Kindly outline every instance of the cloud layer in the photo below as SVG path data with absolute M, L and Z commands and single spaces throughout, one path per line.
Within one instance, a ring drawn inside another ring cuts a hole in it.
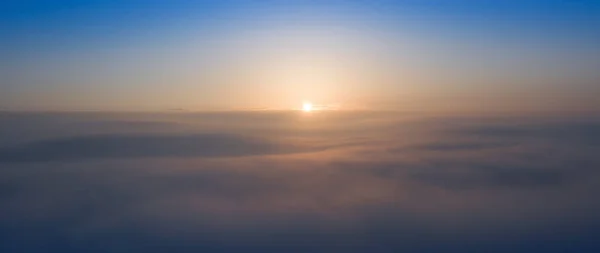
M 74 115 L 38 114 L 1 115 L 0 144 L 0 251 L 5 252 L 199 252 L 532 252 L 597 252 L 600 248 L 595 236 L 600 230 L 600 205 L 596 199 L 600 192 L 599 121 L 589 118 L 468 117 L 464 116 L 416 117 L 374 112 L 348 113 L 336 112 L 307 115 L 288 113 L 253 112 L 249 113 L 137 115 L 78 114 Z
M 311 151 L 311 149 L 292 144 L 282 143 L 267 140 L 236 135 L 215 133 L 215 134 L 177 135 L 153 134 L 103 135 L 79 136 L 48 140 L 43 140 L 14 147 L 0 149 L 0 163 L 25 162 L 39 162 L 118 158 L 169 157 L 230 157 L 290 153 Z

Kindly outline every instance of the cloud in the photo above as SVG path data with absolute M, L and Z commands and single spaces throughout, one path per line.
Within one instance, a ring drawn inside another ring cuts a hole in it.
M 44 140 L 13 147 L 0 149 L 0 163 L 29 162 L 64 161 L 95 159 L 122 158 L 159 157 L 227 157 L 278 154 L 313 151 L 321 149 L 320 147 L 312 147 L 290 144 L 285 144 L 264 139 L 228 134 L 213 134 L 178 135 L 166 134 L 111 134 L 87 136 L 80 136 L 49 140 Z
M 581 122 L 577 121 L 573 122 L 527 123 L 523 124 L 504 124 L 466 127 L 457 131 L 461 134 L 495 138 L 516 139 L 528 140 L 531 139 L 543 139 L 568 142 L 590 146 L 600 147 L 600 123 L 592 120 Z
M 552 187 L 564 186 L 565 184 L 574 183 L 582 179 L 584 175 L 572 175 L 576 173 L 581 174 L 584 173 L 576 172 L 569 173 L 565 171 L 549 169 L 525 167 L 513 167 L 491 166 L 468 166 L 466 171 L 458 169 L 455 171 L 450 170 L 440 171 L 417 172 L 412 175 L 414 179 L 444 188 L 457 190 L 464 189 L 500 188 L 510 189 Z
M 148 252 L 443 252 L 524 252 L 542 249 L 546 252 L 596 252 L 600 247 L 595 237 L 600 231 L 600 204 L 596 201 L 600 188 L 600 159 L 589 141 L 596 133 L 593 120 L 525 123 L 517 119 L 482 122 L 475 120 L 449 124 L 447 119 L 431 118 L 407 122 L 398 120 L 393 115 L 347 114 L 342 117 L 312 117 L 308 122 L 283 114 L 228 114 L 223 116 L 213 113 L 205 118 L 195 114 L 177 116 L 177 121 L 196 126 L 184 128 L 163 126 L 162 133 L 143 132 L 131 133 L 112 123 L 89 132 L 82 125 L 96 125 L 97 118 L 76 118 L 86 124 L 70 124 L 55 136 L 1 145 L 0 161 L 0 252 L 113 252 L 121 250 Z M 31 130 L 45 131 L 44 125 L 32 125 Z M 162 122 L 167 116 L 143 120 Z M 3 128 L 12 132 L 10 119 Z M 54 119 L 56 126 L 67 119 Z M 64 132 L 78 134 L 65 137 Z
M 426 150 L 437 151 L 450 151 L 473 150 L 479 150 L 486 149 L 501 148 L 515 146 L 515 143 L 499 142 L 487 141 L 485 142 L 481 141 L 477 142 L 473 141 L 457 141 L 453 142 L 442 142 L 425 144 L 420 146 L 414 147 L 412 148 L 417 148 Z

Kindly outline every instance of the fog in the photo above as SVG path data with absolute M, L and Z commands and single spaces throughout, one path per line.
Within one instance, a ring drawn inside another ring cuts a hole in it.
M 370 111 L 356 112 L 264 112 L 161 113 L 0 113 L 0 252 L 262 252 L 598 252 L 600 247 L 596 234 L 600 233 L 600 173 L 600 118 L 588 116 L 428 115 Z

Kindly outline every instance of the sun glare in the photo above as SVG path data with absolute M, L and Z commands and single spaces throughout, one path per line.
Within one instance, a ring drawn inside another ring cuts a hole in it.
M 302 108 L 304 112 L 311 112 L 313 109 L 313 107 L 311 103 L 309 102 L 305 102 L 304 101 L 303 106 Z

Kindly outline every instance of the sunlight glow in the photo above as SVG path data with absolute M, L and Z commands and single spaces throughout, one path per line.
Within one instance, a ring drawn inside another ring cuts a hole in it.
M 304 102 L 303 105 L 303 111 L 307 112 L 311 112 L 313 109 L 312 103 L 308 102 Z

